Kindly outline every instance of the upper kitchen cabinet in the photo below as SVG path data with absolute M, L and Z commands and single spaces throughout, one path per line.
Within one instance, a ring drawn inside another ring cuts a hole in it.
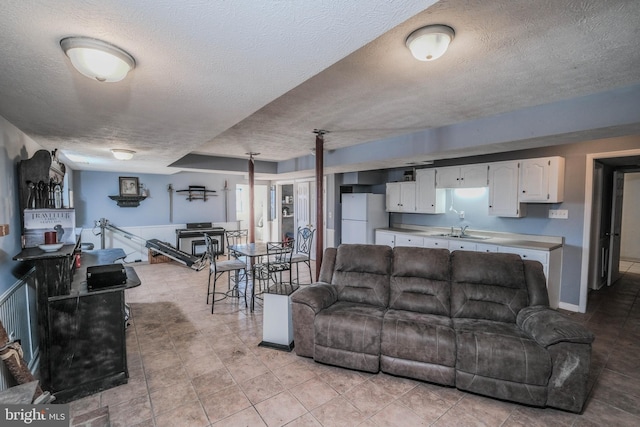
M 445 190 L 436 188 L 436 179 L 437 173 L 436 169 L 420 169 L 416 171 L 416 212 L 421 213 L 428 213 L 433 214 L 445 212 L 446 195 Z
M 491 163 L 488 168 L 489 186 L 489 215 L 505 217 L 522 217 L 526 215 L 526 205 L 520 203 L 518 196 L 519 186 L 519 161 L 507 161 L 501 162 Z
M 473 164 L 469 165 L 457 166 L 451 167 L 437 168 L 437 177 L 436 188 L 467 188 L 486 187 L 488 184 L 488 171 L 487 164 Z
M 520 170 L 520 182 L 519 199 L 521 202 L 556 203 L 563 201 L 564 193 L 564 177 L 565 159 L 562 157 L 555 157 L 539 158 L 522 160 Z
M 389 212 L 399 212 L 416 213 L 416 181 L 407 181 L 405 182 L 386 183 L 386 210 Z

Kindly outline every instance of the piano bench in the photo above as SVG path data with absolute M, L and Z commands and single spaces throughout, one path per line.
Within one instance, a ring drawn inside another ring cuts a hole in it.
M 196 256 L 199 253 L 196 253 L 196 249 L 200 246 L 206 246 L 206 243 L 204 239 L 200 239 L 202 240 L 193 240 L 191 244 L 192 248 L 191 247 L 192 255 Z M 206 252 L 206 247 L 205 250 Z

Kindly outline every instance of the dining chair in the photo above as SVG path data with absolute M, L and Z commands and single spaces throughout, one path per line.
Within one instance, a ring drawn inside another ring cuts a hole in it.
M 248 229 L 240 229 L 238 230 L 225 230 L 225 236 L 227 244 L 228 259 L 235 258 L 242 258 L 238 254 L 228 248 L 233 245 L 248 244 Z
M 244 262 L 246 266 L 249 260 L 245 257 L 229 249 L 230 246 L 235 245 L 248 244 L 248 229 L 240 229 L 238 230 L 225 230 L 225 237 L 227 244 L 227 255 L 229 260 L 233 259 L 238 260 Z M 241 281 L 246 281 L 245 272 L 237 278 Z
M 263 261 L 254 265 L 254 272 L 256 281 L 260 282 L 261 289 L 264 282 L 267 290 L 274 285 L 276 286 L 276 291 L 280 290 L 287 282 L 283 280 L 283 273 L 288 272 L 288 283 L 292 293 L 294 291 L 291 272 L 291 261 L 294 248 L 294 239 L 275 242 L 267 242 L 267 256 Z
M 244 276 L 246 279 L 246 263 L 237 259 L 233 259 L 222 261 L 217 261 L 216 257 L 217 247 L 217 241 L 214 241 L 209 235 L 205 234 L 205 240 L 207 244 L 207 256 L 210 262 L 210 266 L 208 282 L 207 299 L 207 305 L 209 302 L 209 297 L 211 294 L 211 312 L 214 313 L 214 305 L 216 301 L 222 300 L 230 296 L 229 294 L 234 291 L 239 298 L 240 292 L 239 286 L 240 282 L 240 272 L 244 272 Z M 216 292 L 216 284 L 218 280 L 224 273 L 228 273 L 228 288 L 227 292 Z M 231 287 L 231 277 L 233 271 L 235 279 L 233 290 Z M 243 293 L 244 297 L 245 307 L 247 307 L 246 292 L 246 284 Z M 216 293 L 224 295 L 216 299 L 215 295 Z M 213 285 L 212 287 L 211 278 L 213 275 Z
M 298 265 L 302 262 L 308 266 L 311 284 L 313 281 L 313 276 L 311 270 L 311 263 L 310 254 L 315 230 L 310 227 L 298 227 L 296 242 L 296 252 L 292 254 L 291 261 L 296 267 L 296 279 L 295 283 L 300 284 L 299 277 L 299 270 Z

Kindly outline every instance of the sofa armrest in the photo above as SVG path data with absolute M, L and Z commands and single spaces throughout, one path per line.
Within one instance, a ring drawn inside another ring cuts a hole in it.
M 338 294 L 336 286 L 322 282 L 315 283 L 315 284 L 301 288 L 292 294 L 291 298 L 293 303 L 303 304 L 309 306 L 315 314 L 336 302 Z
M 545 347 L 562 342 L 589 344 L 593 342 L 594 338 L 594 334 L 580 324 L 569 319 L 560 313 L 545 306 L 530 306 L 523 309 L 518 313 L 516 321 L 517 325 L 525 332 L 531 336 L 537 343 Z

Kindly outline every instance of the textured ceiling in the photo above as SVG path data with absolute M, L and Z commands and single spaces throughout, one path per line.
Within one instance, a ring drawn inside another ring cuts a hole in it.
M 260 160 L 282 161 L 308 155 L 314 141 L 313 128 L 327 129 L 326 149 L 333 150 L 431 128 L 436 128 L 610 90 L 640 83 L 640 3 L 636 0 L 439 1 L 393 1 L 358 2 L 322 1 L 183 2 L 151 0 L 131 2 L 70 0 L 63 2 L 9 2 L 0 13 L 0 114 L 47 149 L 59 148 L 69 158 L 87 160 L 71 162 L 75 168 L 91 170 L 130 170 L 171 173 L 180 169 L 167 166 L 191 153 L 223 157 L 245 157 L 247 151 L 261 152 Z M 128 50 L 136 59 L 138 66 L 121 84 L 99 84 L 73 71 L 58 45 L 60 39 L 71 34 L 101 38 Z M 452 26 L 457 34 L 448 52 L 439 60 L 425 63 L 414 60 L 403 44 L 407 35 L 419 26 L 436 23 Z M 108 149 L 121 147 L 138 151 L 135 161 L 113 161 Z M 372 162 L 369 167 L 390 166 Z

